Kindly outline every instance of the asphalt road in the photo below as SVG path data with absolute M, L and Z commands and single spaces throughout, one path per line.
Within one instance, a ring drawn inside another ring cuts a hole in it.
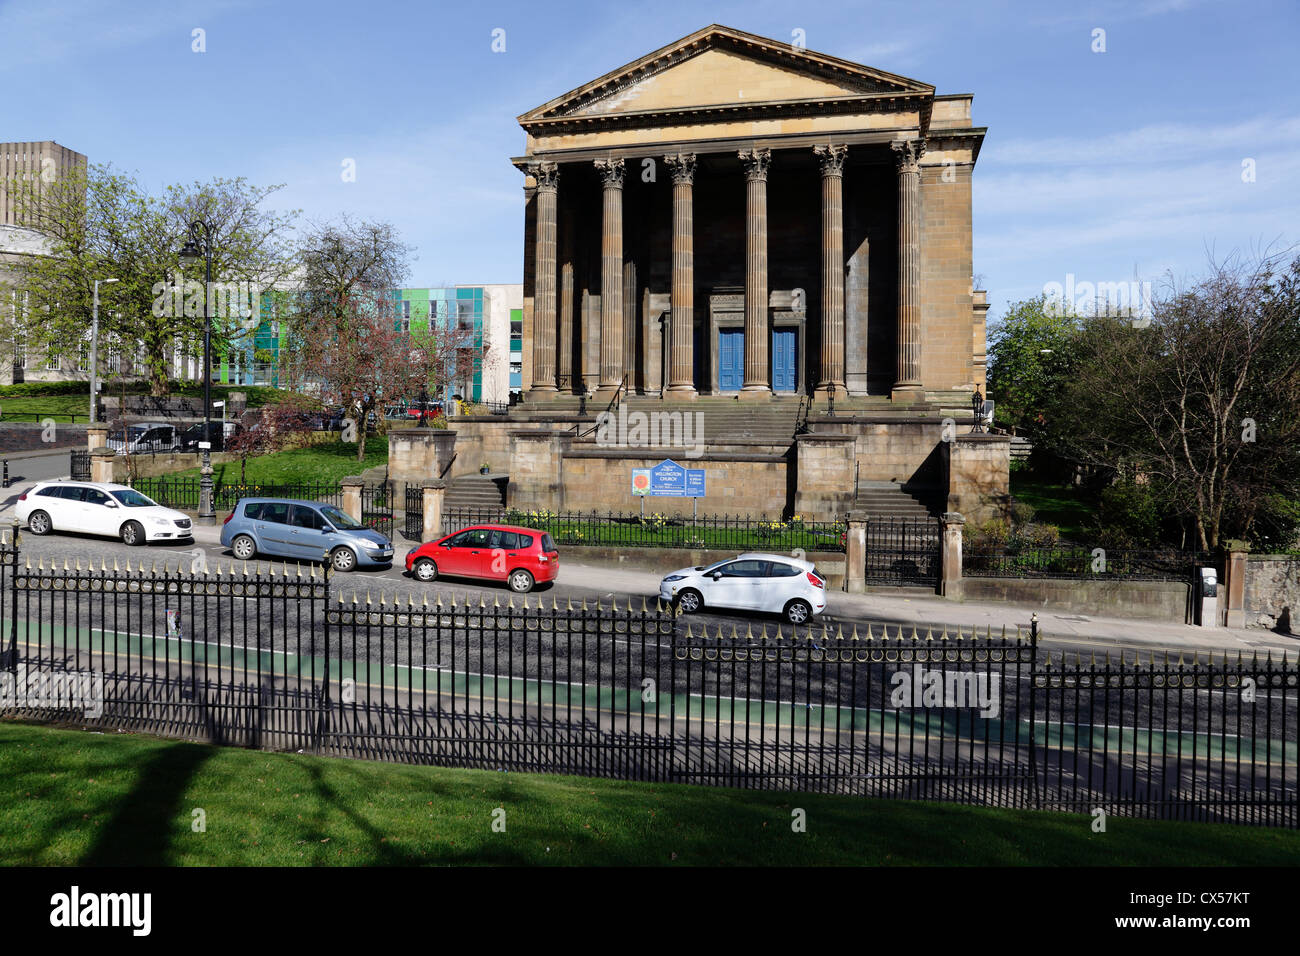
M 209 567 L 235 565 L 232 554 L 220 545 L 197 542 L 151 544 L 145 548 L 130 548 L 113 539 L 61 533 L 39 538 L 24 530 L 21 535 L 22 560 L 60 567 L 117 562 L 119 567 L 145 565 L 172 570 L 191 568 L 196 560 L 206 561 Z M 407 550 L 415 545 L 399 535 L 395 543 L 397 561 L 389 568 L 331 574 L 331 593 L 346 598 L 409 602 L 480 602 L 521 603 L 504 585 L 467 579 L 443 579 L 430 586 L 415 580 L 405 571 L 403 560 Z M 534 606 L 539 599 L 558 602 L 561 606 L 615 602 L 624 608 L 630 600 L 636 609 L 656 607 L 656 590 L 622 590 L 562 581 L 540 586 L 528 597 Z M 1153 651 L 1150 642 L 1053 635 L 1045 624 L 1040 646 L 1057 654 L 1148 656 Z M 742 636 L 747 629 L 757 633 L 765 626 L 772 634 L 781 622 L 776 616 L 741 611 L 715 612 L 707 611 L 687 619 L 694 630 L 706 626 L 711 634 L 730 635 L 733 626 Z M 869 625 L 878 637 L 885 626 L 894 634 L 901 622 L 884 615 L 848 613 L 837 607 L 838 592 L 828 594 L 828 611 L 816 619 L 815 629 L 823 624 L 833 632 L 842 627 L 849 634 L 856 625 L 863 637 Z M 1262 632 L 1239 650 L 1248 653 L 1296 654 L 1295 641 Z M 1200 651 L 1222 656 L 1224 644 L 1209 639 L 1198 644 L 1195 635 L 1180 642 L 1174 653 Z M 299 568 L 297 562 L 276 560 L 256 562 L 263 568 Z M 13 511 L 0 511 L 0 528 L 7 527 Z M 312 565 L 303 563 L 304 574 Z

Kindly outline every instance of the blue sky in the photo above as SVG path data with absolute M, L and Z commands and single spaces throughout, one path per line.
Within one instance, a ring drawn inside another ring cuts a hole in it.
M 975 173 L 975 263 L 998 316 L 1007 302 L 1035 295 L 1047 282 L 1185 279 L 1203 270 L 1207 256 L 1300 243 L 1300 4 L 1296 0 L 1056 2 L 797 2 L 457 3 L 212 0 L 0 0 L 0 141 L 50 139 L 139 175 L 149 186 L 240 174 L 259 184 L 286 183 L 275 204 L 323 219 L 344 212 L 393 221 L 417 250 L 409 285 L 522 281 L 522 177 L 507 161 L 524 150 L 515 115 L 713 21 L 786 41 L 800 28 L 811 48 L 932 83 L 940 93 L 974 92 L 974 121 L 990 128 Z M 193 29 L 205 30 L 206 53 L 191 52 Z M 342 181 L 342 162 L 356 161 L 356 182 Z M 496 28 L 505 29 L 505 53 L 490 49 Z M 1105 30 L 1105 53 L 1091 51 L 1095 29 Z M 1244 160 L 1254 160 L 1254 182 L 1241 179 Z

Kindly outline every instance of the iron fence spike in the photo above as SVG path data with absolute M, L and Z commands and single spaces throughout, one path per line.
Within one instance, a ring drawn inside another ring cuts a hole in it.
M 68 558 L 65 556 L 63 560 L 63 570 L 65 573 L 71 570 L 70 567 Z M 51 570 L 54 570 L 53 565 Z
M 644 595 L 642 595 L 642 614 L 648 613 L 648 609 L 646 599 Z

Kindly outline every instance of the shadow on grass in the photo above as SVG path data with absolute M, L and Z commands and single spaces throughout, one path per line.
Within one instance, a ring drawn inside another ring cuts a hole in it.
M 130 792 L 115 802 L 113 812 L 80 862 L 89 866 L 135 865 L 143 866 L 172 864 L 171 831 L 182 810 L 182 799 L 202 766 L 212 756 L 213 750 L 207 746 L 180 743 L 163 746 L 139 760 Z

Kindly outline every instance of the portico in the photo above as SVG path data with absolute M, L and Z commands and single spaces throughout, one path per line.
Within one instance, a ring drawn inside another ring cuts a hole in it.
M 915 401 L 927 391 L 972 389 L 983 371 L 975 363 L 977 306 L 971 287 L 970 176 L 984 131 L 969 125 L 970 96 L 938 97 L 928 84 L 724 27 L 711 26 L 540 106 L 518 118 L 527 134 L 526 154 L 512 161 L 526 175 L 524 373 L 530 402 L 572 393 L 634 393 L 682 400 L 705 394 L 764 400 L 789 394 L 891 395 Z

